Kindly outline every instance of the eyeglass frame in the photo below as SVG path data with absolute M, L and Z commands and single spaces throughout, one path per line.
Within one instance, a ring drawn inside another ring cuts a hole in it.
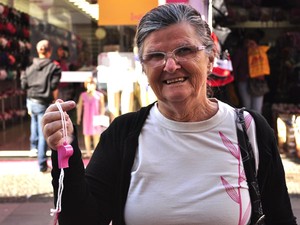
M 142 55 L 141 63 L 147 65 L 147 60 L 143 59 L 147 56 L 151 55 L 160 54 L 164 56 L 162 60 L 163 63 L 159 65 L 152 65 L 153 68 L 163 66 L 165 65 L 168 59 L 168 58 L 172 58 L 177 62 L 187 61 L 187 60 L 192 58 L 185 59 L 183 58 L 178 60 L 178 58 L 176 56 L 175 52 L 181 49 L 183 49 L 189 47 L 193 48 L 196 51 L 193 53 L 197 53 L 199 51 L 205 50 L 207 46 L 203 45 L 195 46 L 197 45 L 188 45 L 184 46 L 181 46 L 176 48 L 172 51 L 171 52 L 167 52 L 157 51 L 148 53 L 143 56 Z M 146 60 L 146 64 L 145 62 Z

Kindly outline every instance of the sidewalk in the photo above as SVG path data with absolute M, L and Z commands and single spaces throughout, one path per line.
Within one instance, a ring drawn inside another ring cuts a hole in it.
M 13 157 L 4 156 L 6 151 L 0 151 L 0 225 L 48 225 L 53 224 L 53 219 L 50 215 L 50 209 L 54 207 L 50 173 L 39 173 L 36 158 L 20 157 L 20 154 L 25 154 L 25 151 L 20 152 L 18 157 L 18 152 L 14 152 L 13 156 Z M 287 186 L 291 197 L 292 206 L 296 217 L 300 219 L 300 160 L 296 159 L 290 159 L 283 156 L 282 158 L 286 173 Z M 11 152 L 7 154 L 12 154 L 13 152 Z M 85 164 L 88 162 L 86 159 Z M 50 161 L 47 162 L 51 165 Z
M 48 225 L 53 224 L 53 218 L 50 214 L 50 209 L 54 208 L 53 191 L 51 183 L 52 180 L 50 171 L 49 173 L 40 173 L 36 158 L 29 158 L 25 156 L 27 153 L 23 151 L 18 152 L 16 151 L 0 151 L 0 225 Z M 84 159 L 85 166 L 88 162 L 88 159 Z M 51 166 L 51 161 L 48 159 L 48 165 Z
M 50 208 L 53 208 L 53 200 L 48 198 L 44 199 L 40 199 L 39 201 L 30 201 L 10 203 L 0 203 L 0 224 L 3 225 L 53 225 L 53 219 L 50 215 Z

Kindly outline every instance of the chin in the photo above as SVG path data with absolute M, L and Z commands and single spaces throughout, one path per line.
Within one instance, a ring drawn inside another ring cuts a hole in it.
M 167 99 L 167 101 L 176 103 L 180 102 L 185 101 L 190 98 L 189 95 L 185 94 L 181 94 L 177 93 L 178 94 L 174 94 L 166 96 L 164 99 Z

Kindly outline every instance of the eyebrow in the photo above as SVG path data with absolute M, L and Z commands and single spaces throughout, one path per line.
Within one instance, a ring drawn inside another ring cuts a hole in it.
M 171 51 L 175 51 L 173 50 L 183 47 L 190 46 L 194 46 L 198 47 L 199 45 L 188 43 L 182 43 L 180 44 Z M 172 52 L 170 51 L 157 50 L 156 48 L 156 51 L 153 47 L 153 49 L 149 48 L 149 50 L 143 54 L 148 54 L 158 52 L 166 53 L 168 52 Z

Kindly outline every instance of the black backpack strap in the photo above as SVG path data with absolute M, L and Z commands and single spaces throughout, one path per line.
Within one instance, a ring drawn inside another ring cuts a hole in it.
M 243 164 L 248 185 L 251 202 L 252 209 L 251 220 L 250 225 L 265 225 L 264 220 L 265 216 L 263 212 L 260 196 L 260 192 L 257 180 L 257 176 L 255 166 L 255 160 L 253 150 L 247 134 L 247 131 L 243 111 L 244 113 L 244 108 L 236 109 L 237 119 L 236 127 L 239 147 L 241 152 Z

